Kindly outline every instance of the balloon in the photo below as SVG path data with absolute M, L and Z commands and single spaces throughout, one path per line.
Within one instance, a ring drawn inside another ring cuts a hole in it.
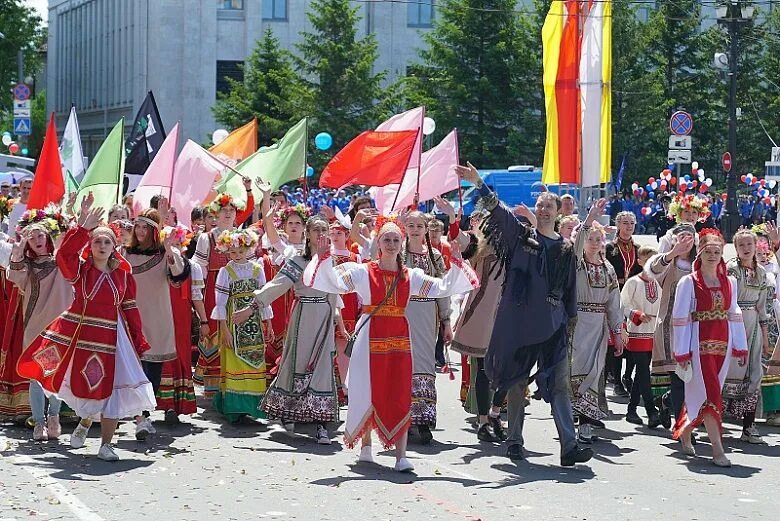
M 704 182 L 708 187 L 712 186 L 713 182 L 714 181 L 710 178 L 707 178 Z
M 2 136 L 2 141 L 3 145 L 8 146 L 13 142 L 12 136 L 8 133 L 4 133 Z
M 686 182 L 681 182 L 680 185 L 680 190 L 684 192 L 685 191 L 686 191 L 688 187 L 687 186 Z
M 310 166 L 307 166 L 306 173 L 306 177 L 313 177 L 314 175 L 314 168 Z
M 212 142 L 217 145 L 224 141 L 228 137 L 229 133 L 226 129 L 216 129 L 212 134 Z
M 22 148 L 21 151 L 22 155 L 23 155 L 27 156 L 29 153 L 29 149 L 27 148 Z
M 686 175 L 683 176 L 683 179 L 687 182 L 691 181 L 690 180 L 690 176 L 686 174 Z
M 656 181 L 654 177 L 649 177 L 648 182 L 649 184 L 653 184 Z
M 677 183 L 677 178 L 673 177 L 668 181 L 670 182 L 672 186 L 675 186 Z
M 747 179 L 747 176 L 743 174 L 742 176 L 741 174 L 740 180 L 741 178 L 741 182 L 745 183 Z
M 633 192 L 635 196 L 638 196 L 640 193 L 638 189 L 634 189 Z
M 771 200 L 770 197 L 765 197 L 764 199 L 764 203 L 768 205 L 771 204 Z
M 435 120 L 429 117 L 425 117 L 423 123 L 423 135 L 428 136 L 435 132 L 436 126 Z
M 653 181 L 651 184 L 652 189 L 655 190 L 657 189 L 659 185 L 658 184 L 656 181 Z
M 696 188 L 698 186 L 698 182 L 697 180 L 693 180 L 691 184 L 693 188 Z
M 766 182 L 766 180 L 765 179 L 761 179 L 759 182 L 762 187 L 765 186 Z
M 728 197 L 727 193 L 722 193 L 721 195 L 721 199 L 724 201 L 726 201 Z
M 770 179 L 769 184 L 770 189 L 774 189 L 777 184 L 778 183 L 774 180 L 771 180 Z
M 668 169 L 665 169 L 661 172 L 665 175 L 669 175 L 671 174 L 671 170 L 667 168 Z
M 647 191 L 651 191 L 652 190 L 652 186 L 649 184 L 648 183 L 645 187 Z
M 18 144 L 16 143 L 11 143 L 9 147 L 9 152 L 12 154 L 17 154 L 20 150 L 20 148 Z
M 693 161 L 691 164 L 691 168 L 693 172 L 696 172 L 698 169 L 699 165 L 697 161 Z
M 325 132 L 321 132 L 315 136 L 315 144 L 316 148 L 320 150 L 325 151 L 331 148 L 333 141 L 332 137 L 329 133 Z
M 638 188 L 638 184 L 636 183 L 634 183 L 631 185 L 632 191 L 636 191 Z

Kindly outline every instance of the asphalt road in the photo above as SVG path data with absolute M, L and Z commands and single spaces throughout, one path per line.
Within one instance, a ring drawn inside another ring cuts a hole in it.
M 739 427 L 726 425 L 725 442 L 734 466 L 728 470 L 715 467 L 707 459 L 682 457 L 667 430 L 650 431 L 623 421 L 627 401 L 609 396 L 612 413 L 594 448 L 597 455 L 588 465 L 561 469 L 555 428 L 547 404 L 533 400 L 525 429 L 527 460 L 516 464 L 504 457 L 504 447 L 478 442 L 469 417 L 457 401 L 460 374 L 454 382 L 445 375 L 438 376 L 439 422 L 431 446 L 410 445 L 410 458 L 416 467 L 415 475 L 395 474 L 391 452 L 378 452 L 375 464 L 356 464 L 357 452 L 337 442 L 330 446 L 316 445 L 312 438 L 313 429 L 304 427 L 293 437 L 274 424 L 229 425 L 207 407 L 173 428 L 162 423 L 162 413 L 155 413 L 157 434 L 145 443 L 135 442 L 131 424 L 122 424 L 117 444 L 121 462 L 105 463 L 95 457 L 99 445 L 98 428 L 94 426 L 84 448 L 72 451 L 67 443 L 70 426 L 59 442 L 33 443 L 30 430 L 9 425 L 0 426 L 0 520 L 180 520 L 211 519 L 248 521 L 253 519 L 340 520 L 505 520 L 509 519 L 648 520 L 693 520 L 774 519 L 780 510 L 780 430 L 758 423 L 768 445 L 751 446 L 738 441 Z M 711 453 L 703 432 L 698 452 L 707 458 Z

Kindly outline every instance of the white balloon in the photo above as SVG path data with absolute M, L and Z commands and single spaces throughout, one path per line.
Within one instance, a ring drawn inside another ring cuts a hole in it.
M 693 161 L 691 164 L 692 171 L 697 171 L 699 166 L 698 162 L 697 161 Z
M 216 145 L 220 144 L 223 141 L 228 137 L 229 133 L 226 129 L 218 129 L 213 132 L 212 137 L 212 142 Z
M 2 139 L 2 141 L 3 145 L 8 146 L 13 142 L 12 137 L 10 134 L 3 134 Z
M 708 187 L 713 185 L 713 180 L 711 178 L 707 178 L 705 181 L 705 183 Z
M 425 117 L 423 124 L 423 134 L 427 136 L 432 134 L 435 132 L 436 126 L 435 120 L 429 117 Z
M 778 183 L 774 180 L 770 180 L 769 183 L 769 184 L 770 189 L 774 189 L 777 184 Z

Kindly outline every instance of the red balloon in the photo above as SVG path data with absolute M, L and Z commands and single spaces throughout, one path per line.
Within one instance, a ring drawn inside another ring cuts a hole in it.
M 764 199 L 764 203 L 768 205 L 771 204 L 771 200 L 770 197 L 765 197 Z
M 685 191 L 686 191 L 688 187 L 686 183 L 685 182 L 681 182 L 680 185 L 680 190 L 684 192 Z
M 16 143 L 11 143 L 9 146 L 9 152 L 12 154 L 16 154 L 19 152 L 20 148 L 18 144 Z
M 742 176 L 741 174 L 741 182 L 745 183 L 747 178 L 747 176 L 743 174 Z
M 648 182 L 648 184 L 652 184 L 656 179 L 653 177 L 649 177 Z
M 765 178 L 760 180 L 760 184 L 763 188 L 765 186 L 766 182 Z
M 721 195 L 721 199 L 724 201 L 726 201 L 728 197 L 727 193 L 722 193 Z
M 663 174 L 667 175 L 671 174 L 671 170 L 669 169 L 665 169 L 661 172 L 663 172 Z
M 672 177 L 669 181 L 673 187 L 674 186 L 677 184 L 677 179 L 676 177 Z

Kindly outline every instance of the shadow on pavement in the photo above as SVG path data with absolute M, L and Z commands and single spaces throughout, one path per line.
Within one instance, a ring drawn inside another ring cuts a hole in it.
M 407 484 L 427 482 L 445 482 L 462 485 L 464 487 L 469 487 L 489 484 L 489 482 L 441 475 L 431 476 L 420 476 L 415 473 L 402 473 L 394 471 L 392 466 L 386 466 L 376 463 L 359 462 L 348 466 L 351 472 L 358 476 L 338 476 L 311 481 L 310 484 L 323 486 L 338 487 L 347 482 L 376 481 L 383 481 L 396 484 Z M 395 459 L 389 459 L 388 463 L 392 464 Z
M 553 465 L 541 465 L 525 461 L 516 463 L 509 463 L 495 464 L 490 467 L 503 472 L 509 475 L 485 488 L 496 489 L 536 482 L 545 481 L 574 484 L 583 483 L 595 477 L 594 471 L 584 464 L 578 465 L 572 468 L 565 468 Z

